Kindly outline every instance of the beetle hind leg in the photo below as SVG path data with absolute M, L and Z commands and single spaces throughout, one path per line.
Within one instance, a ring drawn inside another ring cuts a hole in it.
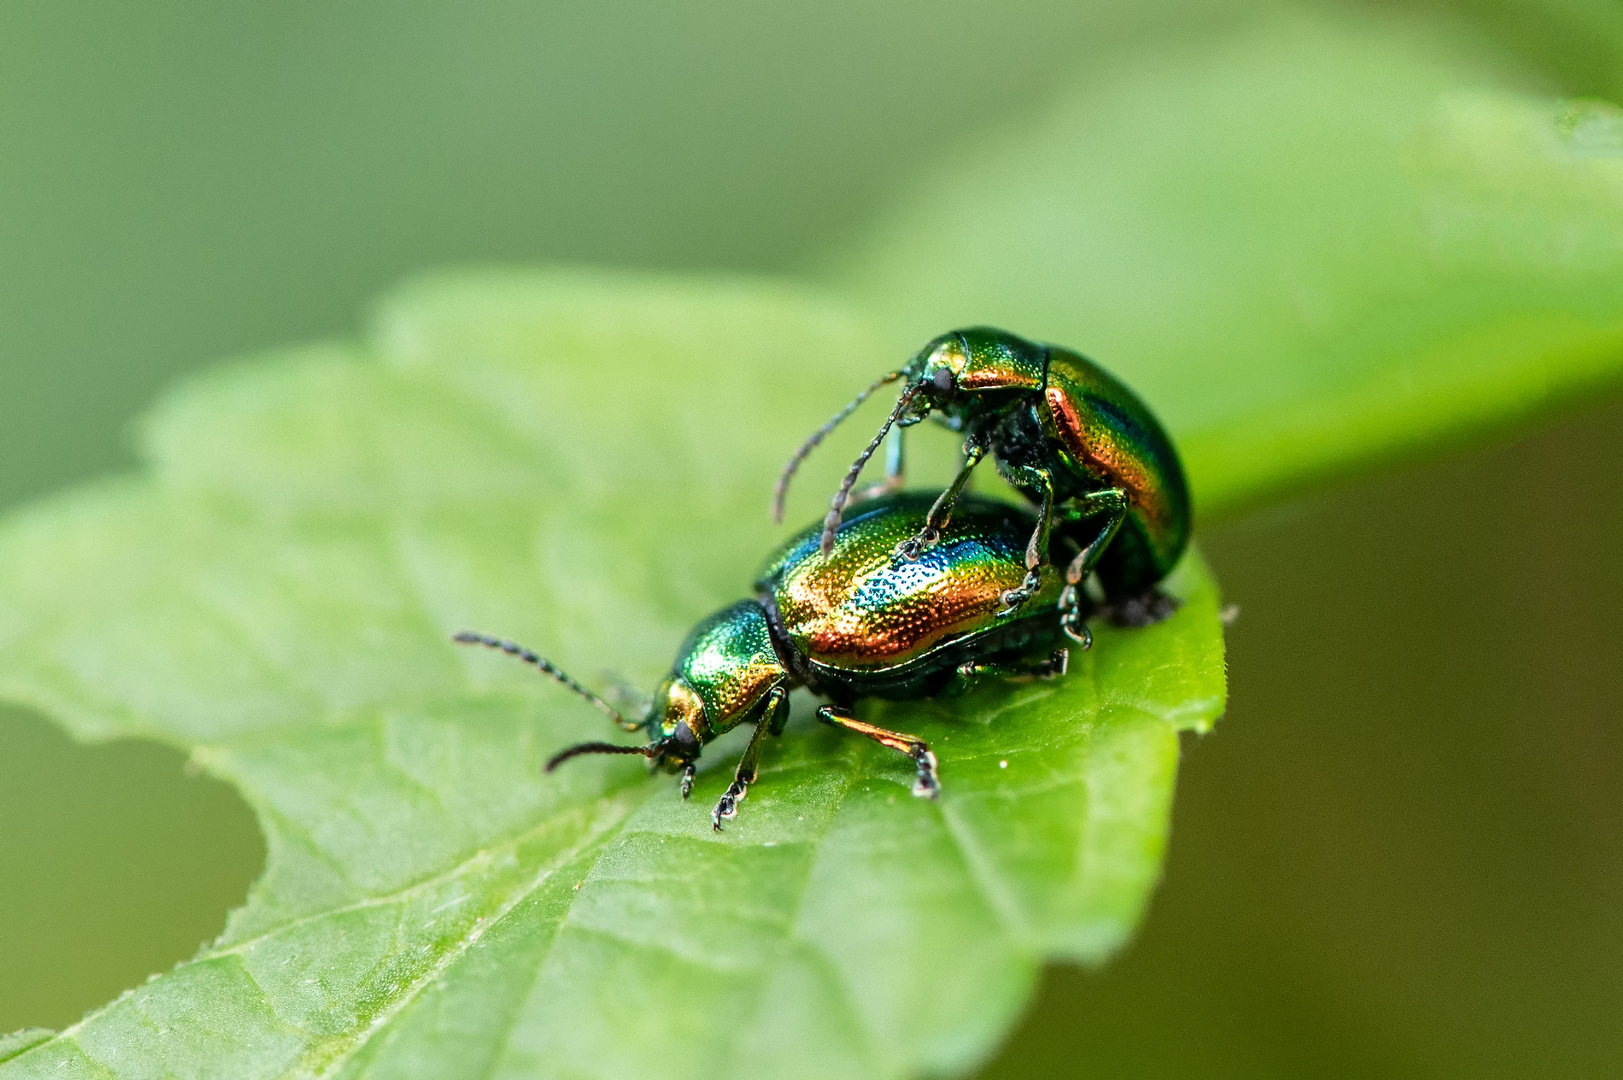
M 936 757 L 924 741 L 914 736 L 884 729 L 860 720 L 843 708 L 833 705 L 824 705 L 816 712 L 819 720 L 863 735 L 891 749 L 907 755 L 914 761 L 917 771 L 912 793 L 916 796 L 934 799 L 938 797 L 940 790 Z

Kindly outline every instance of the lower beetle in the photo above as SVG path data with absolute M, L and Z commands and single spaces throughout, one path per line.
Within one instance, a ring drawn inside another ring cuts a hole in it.
M 789 691 L 801 685 L 828 701 L 817 710 L 819 720 L 856 732 L 910 757 L 917 766 L 913 794 L 934 799 L 939 791 L 936 758 L 922 739 L 860 721 L 850 708 L 861 697 L 909 699 L 964 692 L 984 674 L 1055 677 L 1066 669 L 1062 615 L 1055 606 L 1065 583 L 1045 559 L 1034 590 L 1035 604 L 1017 611 L 1003 602 L 1004 594 L 1027 580 L 1026 549 L 1034 518 L 1025 511 L 982 497 L 964 495 L 935 543 L 911 560 L 895 550 L 925 524 L 937 494 L 913 492 L 874 497 L 841 524 L 827 558 L 821 557 L 822 523 L 809 527 L 780 548 L 756 576 L 756 599 L 740 601 L 706 618 L 691 632 L 641 718 L 632 721 L 536 653 L 511 642 L 476 633 L 458 633 L 453 640 L 501 650 L 530 663 L 603 711 L 627 731 L 643 732 L 649 742 L 638 747 L 591 740 L 565 748 L 546 763 L 548 773 L 568 759 L 585 754 L 639 754 L 671 773 L 680 773 L 682 798 L 688 798 L 703 745 L 746 721 L 756 725 L 731 784 L 711 813 L 715 830 L 734 816 L 755 777 L 765 734 L 781 735 L 790 715 Z

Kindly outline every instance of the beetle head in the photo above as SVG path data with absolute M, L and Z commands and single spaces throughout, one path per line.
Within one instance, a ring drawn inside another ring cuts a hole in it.
M 905 412 L 896 422 L 904 426 L 919 422 L 933 411 L 939 411 L 950 426 L 959 427 L 983 414 L 998 409 L 1016 394 L 1043 390 L 1048 352 L 1044 346 L 992 327 L 972 327 L 943 334 L 925 345 L 906 368 L 907 385 L 916 390 Z
M 602 754 L 617 755 L 637 754 L 649 759 L 651 768 L 661 768 L 670 773 L 679 772 L 699 756 L 701 739 L 694 724 L 703 724 L 704 711 L 696 696 L 678 676 L 667 679 L 656 693 L 640 724 L 623 724 L 629 730 L 646 730 L 650 741 L 645 745 L 636 746 L 596 741 L 583 742 L 568 747 L 554 755 L 546 764 L 545 771 L 551 772 L 564 762 L 578 756 Z
M 781 524 L 788 486 L 799 465 L 824 437 L 881 386 L 902 380 L 903 389 L 894 409 L 847 473 L 827 515 L 821 545 L 825 557 L 830 552 L 843 509 L 861 471 L 893 426 L 908 427 L 936 412 L 947 426 L 960 431 L 1003 409 L 1020 396 L 1042 393 L 1046 383 L 1048 348 L 992 327 L 972 327 L 944 334 L 925 345 L 904 368 L 886 374 L 867 388 L 806 440 L 780 473 L 773 500 L 773 519 Z
M 699 755 L 703 734 L 709 731 L 703 700 L 681 675 L 671 675 L 656 690 L 646 721 L 651 745 L 659 750 L 651 759 L 653 765 L 673 774 Z

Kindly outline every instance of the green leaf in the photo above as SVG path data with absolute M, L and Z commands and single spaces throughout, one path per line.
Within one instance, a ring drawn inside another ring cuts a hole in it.
M 453 647 L 450 632 L 473 627 L 525 641 L 590 683 L 611 669 L 651 686 L 696 618 L 745 594 L 752 569 L 781 535 L 766 519 L 771 480 L 797 441 L 889 357 L 836 302 L 776 283 L 507 272 L 451 276 L 409 288 L 385 304 L 365 345 L 303 348 L 221 370 L 173 392 L 141 429 L 147 469 L 15 514 L 0 529 L 0 697 L 40 708 L 86 739 L 139 734 L 173 743 L 245 793 L 267 831 L 268 866 L 221 938 L 192 959 L 0 1066 L 0 1076 L 268 1076 L 884 1077 L 961 1071 L 986 1055 L 1020 1010 L 1046 957 L 1100 961 L 1131 932 L 1160 869 L 1180 731 L 1204 729 L 1223 709 L 1224 675 L 1215 586 L 1195 554 L 1171 581 L 1184 606 L 1169 622 L 1137 632 L 1103 628 L 1060 682 L 987 688 L 959 701 L 875 706 L 871 713 L 934 741 L 946 791 L 937 805 L 911 798 L 905 760 L 809 720 L 805 699 L 735 823 L 718 836 L 708 821 L 740 746 L 733 737 L 708 749 L 692 803 L 632 762 L 584 759 L 549 777 L 539 766 L 561 744 L 604 734 L 602 716 L 509 658 Z M 831 450 L 806 478 L 800 508 L 820 502 L 848 457 Z
M 28 1049 L 51 1038 L 55 1032 L 45 1028 L 29 1028 L 7 1035 L 0 1035 L 0 1064 Z
M 1526 78 L 1499 73 L 1448 44 L 1448 33 L 1420 22 L 1275 17 L 1217 39 L 1101 52 L 1061 102 L 1039 119 L 943 157 L 928 182 L 832 275 L 867 300 L 902 353 L 949 326 L 985 321 L 1083 350 L 1124 376 L 1176 432 L 1204 519 L 1402 455 L 1502 430 L 1623 379 L 1623 113 L 1606 103 L 1558 103 L 1511 92 Z

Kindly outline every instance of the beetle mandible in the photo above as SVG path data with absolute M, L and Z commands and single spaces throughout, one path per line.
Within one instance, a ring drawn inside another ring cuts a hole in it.
M 1039 604 L 1012 618 L 1002 596 L 1037 575 L 1033 597 L 1057 602 L 1064 583 L 1046 559 L 1032 570 L 1024 558 L 1033 516 L 1023 509 L 966 494 L 931 546 L 909 561 L 896 555 L 897 547 L 924 527 L 937 500 L 935 492 L 911 492 L 870 499 L 838 527 L 826 556 L 822 555 L 823 525 L 811 525 L 781 547 L 757 574 L 755 599 L 740 601 L 702 620 L 679 648 L 675 662 L 640 718 L 631 720 L 548 661 L 520 645 L 478 633 L 458 633 L 453 640 L 498 649 L 530 663 L 603 711 L 625 730 L 644 733 L 644 746 L 588 741 L 565 748 L 548 760 L 547 772 L 577 755 L 641 754 L 656 768 L 679 774 L 681 795 L 688 798 L 703 745 L 743 723 L 756 724 L 730 786 L 712 811 L 713 828 L 732 818 L 756 778 L 764 735 L 781 735 L 789 718 L 789 691 L 800 685 L 829 700 L 816 713 L 821 721 L 858 733 L 908 756 L 915 764 L 914 794 L 935 799 L 939 791 L 936 758 L 924 740 L 857 719 L 850 707 L 861 697 L 908 699 L 964 692 L 982 676 L 1053 677 L 1065 672 L 1064 613 Z
M 972 327 L 943 334 L 925 345 L 905 367 L 883 376 L 805 441 L 780 474 L 774 501 L 774 518 L 781 523 L 788 485 L 801 462 L 838 423 L 881 386 L 901 381 L 901 396 L 877 434 L 847 473 L 825 519 L 822 547 L 828 551 L 860 473 L 887 433 L 893 435 L 883 490 L 900 488 L 903 469 L 902 430 L 930 416 L 965 436 L 963 465 L 951 485 L 940 495 L 920 529 L 898 551 L 912 559 L 937 542 L 973 469 L 990 453 L 1002 477 L 1037 506 L 1037 520 L 1026 549 L 1027 578 L 1004 597 L 1010 611 L 1035 598 L 1051 532 L 1055 527 L 1085 540 L 1066 570 L 1064 603 L 1076 608 L 1076 592 L 1092 571 L 1121 622 L 1150 622 L 1170 612 L 1173 603 L 1154 588 L 1177 564 L 1188 543 L 1192 522 L 1188 487 L 1175 447 L 1151 411 L 1126 385 L 1087 358 L 1061 347 L 1036 343 L 997 328 Z

